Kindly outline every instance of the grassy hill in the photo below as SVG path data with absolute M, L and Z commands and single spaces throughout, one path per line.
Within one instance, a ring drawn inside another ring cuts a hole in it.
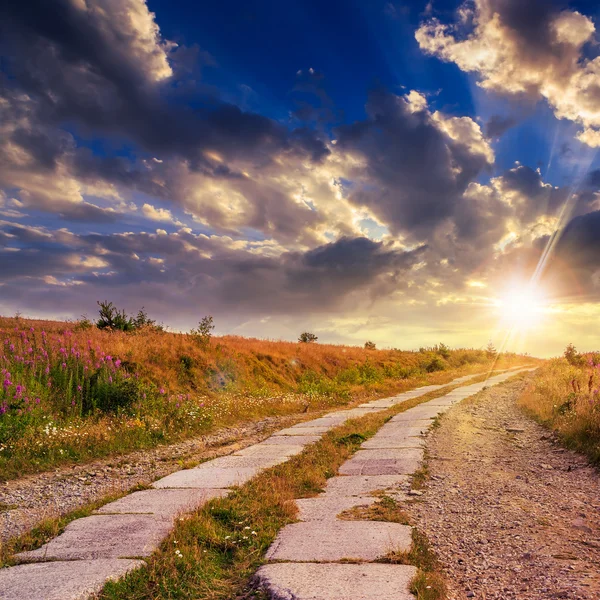
M 443 383 L 459 375 L 523 364 L 523 358 L 507 354 L 495 359 L 482 350 L 450 350 L 442 345 L 416 352 L 368 349 L 356 347 L 249 339 L 233 336 L 215 337 L 165 332 L 149 325 L 130 332 L 100 330 L 88 322 L 70 323 L 0 317 L 0 364 L 2 384 L 0 391 L 0 477 L 8 478 L 65 463 L 166 443 L 213 430 L 220 426 L 271 415 L 301 413 L 344 404 L 357 399 L 391 394 L 426 381 Z

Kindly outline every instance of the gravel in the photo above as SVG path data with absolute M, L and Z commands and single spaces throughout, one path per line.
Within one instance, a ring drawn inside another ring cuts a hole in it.
M 131 453 L 126 455 L 101 459 L 89 463 L 66 467 L 6 482 L 0 482 L 0 506 L 5 507 L 0 514 L 0 543 L 26 532 L 45 518 L 65 514 L 88 503 L 102 498 L 110 494 L 127 491 L 141 484 L 148 484 L 175 471 L 180 470 L 186 462 L 195 462 L 224 455 L 261 441 L 269 436 L 272 432 L 297 422 L 300 417 L 292 415 L 283 417 L 269 417 L 259 421 L 222 429 L 212 434 L 184 441 L 180 443 Z
M 429 465 L 431 476 L 423 495 L 407 505 L 417 526 L 426 533 L 446 572 L 449 585 L 449 600 L 468 598 L 538 600 L 564 598 L 574 600 L 598 600 L 600 596 L 600 474 L 581 456 L 562 448 L 550 433 L 523 415 L 515 403 L 524 382 L 515 382 L 487 390 L 455 407 L 441 419 L 441 425 L 428 436 Z

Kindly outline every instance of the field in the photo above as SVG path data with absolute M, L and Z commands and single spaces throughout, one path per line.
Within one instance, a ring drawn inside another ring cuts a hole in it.
M 509 367 L 524 362 L 521 356 L 503 355 L 499 358 L 480 350 L 450 350 L 442 345 L 416 352 L 249 339 L 238 337 L 206 337 L 164 332 L 148 326 L 129 333 L 101 330 L 87 322 L 67 323 L 17 318 L 0 318 L 0 365 L 3 383 L 0 392 L 0 477 L 5 479 L 55 466 L 165 443 L 207 432 L 224 425 L 266 416 L 307 412 L 344 404 L 357 399 L 393 393 L 426 381 L 442 383 L 462 374 Z
M 541 366 L 519 400 L 520 405 L 539 422 L 553 430 L 567 447 L 586 453 L 593 463 L 600 464 L 600 355 L 592 353 L 579 354 L 568 349 L 564 357 L 551 360 Z

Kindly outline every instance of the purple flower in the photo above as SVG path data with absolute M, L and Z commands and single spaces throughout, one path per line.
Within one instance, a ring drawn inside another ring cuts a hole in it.
M 164 388 L 161 387 L 159 390 L 160 395 L 161 394 L 165 394 L 165 392 Z

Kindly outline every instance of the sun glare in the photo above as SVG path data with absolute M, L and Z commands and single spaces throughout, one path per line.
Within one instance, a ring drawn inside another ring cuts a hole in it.
M 498 308 L 503 322 L 505 326 L 522 330 L 530 328 L 538 324 L 542 319 L 547 303 L 543 294 L 538 290 L 526 287 L 511 289 L 495 303 Z

